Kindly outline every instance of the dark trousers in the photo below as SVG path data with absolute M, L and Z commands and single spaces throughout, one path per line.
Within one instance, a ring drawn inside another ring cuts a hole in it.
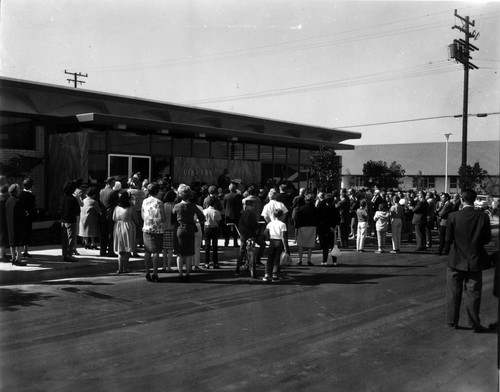
M 447 310 L 447 323 L 458 325 L 460 313 L 461 302 L 464 288 L 465 288 L 465 306 L 468 319 L 470 326 L 477 327 L 481 324 L 479 316 L 481 300 L 482 284 L 482 271 L 464 271 L 458 270 L 448 267 L 447 272 L 446 306 Z
M 226 224 L 225 237 L 225 246 L 229 246 L 229 240 L 231 233 L 233 236 L 234 243 L 234 247 L 238 247 L 238 240 L 237 242 L 238 235 L 236 230 L 234 226 L 227 226 L 228 223 L 231 223 L 238 224 L 238 219 L 235 219 L 227 217 L 225 219 Z
M 432 231 L 434 227 L 434 221 L 428 221 L 425 228 L 426 240 L 426 244 L 428 248 L 432 247 Z
M 416 224 L 414 225 L 416 238 L 416 250 L 426 250 L 426 241 L 425 237 L 426 223 L 424 222 L 422 223 Z
M 446 236 L 446 226 L 439 226 L 439 237 L 438 254 L 448 254 L 449 252 L 449 246 L 446 246 L 445 240 Z
M 317 230 L 320 245 L 322 250 L 323 262 L 325 264 L 328 260 L 328 256 L 330 252 L 334 245 L 334 234 L 330 227 L 318 227 L 318 232 Z M 332 257 L 333 262 L 336 262 L 336 257 Z
M 76 241 L 76 223 L 69 223 L 61 222 L 61 235 L 62 257 L 71 257 L 73 253 L 75 247 Z
M 266 267 L 266 275 L 270 277 L 273 276 L 278 276 L 280 268 L 280 256 L 284 249 L 284 245 L 282 240 L 272 239 L 271 238 L 269 248 L 269 252 Z
M 210 260 L 210 253 L 212 249 L 213 255 L 213 262 L 214 266 L 218 266 L 218 241 L 219 231 L 218 227 L 205 227 L 204 235 L 205 243 L 205 264 L 209 264 Z
M 350 226 L 350 222 L 346 222 L 344 223 L 340 223 L 339 228 L 340 226 L 340 233 L 341 247 L 344 248 L 348 248 L 348 241 Z
M 107 220 L 102 220 L 101 224 L 102 224 L 100 232 L 100 255 L 103 256 L 110 255 L 114 253 L 113 248 L 113 239 L 114 221 L 106 219 Z

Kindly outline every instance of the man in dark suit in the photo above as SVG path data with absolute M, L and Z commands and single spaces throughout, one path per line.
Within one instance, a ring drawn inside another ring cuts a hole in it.
M 426 242 L 425 231 L 427 223 L 427 216 L 428 204 L 426 200 L 426 193 L 423 191 L 419 191 L 417 197 L 417 202 L 413 209 L 413 213 L 412 224 L 414 225 L 416 237 L 416 247 L 415 251 L 426 251 Z
M 242 197 L 236 190 L 236 184 L 232 182 L 229 186 L 229 192 L 224 196 L 223 205 L 225 212 L 226 231 L 225 236 L 225 244 L 226 248 L 229 244 L 230 233 L 233 232 L 234 243 L 234 247 L 238 247 L 237 236 L 238 238 L 235 228 L 231 226 L 227 226 L 228 223 L 233 223 L 237 225 L 243 208 L 242 201 Z
M 100 203 L 102 204 L 104 211 L 102 211 L 103 216 L 101 221 L 102 225 L 100 235 L 100 256 L 117 257 L 113 249 L 113 238 L 114 222 L 112 218 L 114 209 L 118 203 L 118 192 L 113 189 L 116 181 L 114 177 L 108 177 L 105 183 L 105 187 L 100 192 Z
M 450 200 L 450 195 L 447 193 L 442 193 L 441 198 L 442 204 L 438 212 L 439 220 L 439 244 L 437 254 L 441 256 L 443 253 L 447 255 L 450 250 L 445 247 L 447 219 L 450 213 L 453 212 L 453 204 Z
M 461 302 L 464 285 L 466 291 L 465 302 L 468 318 L 474 332 L 483 332 L 487 329 L 481 325 L 479 316 L 482 286 L 482 270 L 490 266 L 489 257 L 483 246 L 491 241 L 491 230 L 489 217 L 481 211 L 475 210 L 473 206 L 477 195 L 474 190 L 467 190 L 462 193 L 463 207 L 460 211 L 450 213 L 447 221 L 446 242 L 450 247 L 450 252 L 447 264 L 447 288 L 446 293 L 447 301 L 447 325 L 452 328 L 458 328 Z

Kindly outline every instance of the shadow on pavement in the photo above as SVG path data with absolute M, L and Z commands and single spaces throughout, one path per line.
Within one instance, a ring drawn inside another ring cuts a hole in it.
M 33 292 L 28 292 L 17 288 L 13 289 L 3 288 L 0 291 L 0 306 L 1 310 L 14 311 L 19 310 L 24 307 L 35 306 L 44 306 L 36 302 L 50 299 L 56 296 L 41 293 Z

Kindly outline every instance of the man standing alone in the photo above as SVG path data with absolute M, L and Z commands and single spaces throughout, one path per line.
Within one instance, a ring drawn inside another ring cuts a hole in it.
M 482 287 L 482 270 L 489 267 L 489 258 L 483 246 L 491 241 L 491 228 L 488 216 L 480 211 L 476 211 L 473 206 L 477 193 L 472 190 L 466 190 L 463 194 L 463 208 L 459 211 L 451 213 L 448 217 L 446 235 L 446 244 L 451 246 L 447 266 L 447 288 L 446 293 L 447 301 L 447 325 L 452 328 L 458 328 L 461 302 L 463 289 L 465 284 L 465 305 L 469 321 L 472 326 L 473 332 L 483 332 L 487 329 L 481 325 L 479 316 Z

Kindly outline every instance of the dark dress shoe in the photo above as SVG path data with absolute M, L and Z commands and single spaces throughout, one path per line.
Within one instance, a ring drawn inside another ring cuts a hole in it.
M 27 252 L 23 252 L 22 255 L 24 257 L 30 258 L 33 256 Z
M 12 265 L 17 266 L 24 266 L 28 265 L 26 263 L 16 259 L 12 259 L 14 260 L 11 260 Z
M 481 325 L 477 325 L 479 326 L 474 326 L 472 330 L 473 330 L 473 333 L 485 333 L 490 331 L 489 329 Z
M 151 281 L 154 282 L 159 282 L 159 278 L 157 274 L 153 274 L 151 278 Z

